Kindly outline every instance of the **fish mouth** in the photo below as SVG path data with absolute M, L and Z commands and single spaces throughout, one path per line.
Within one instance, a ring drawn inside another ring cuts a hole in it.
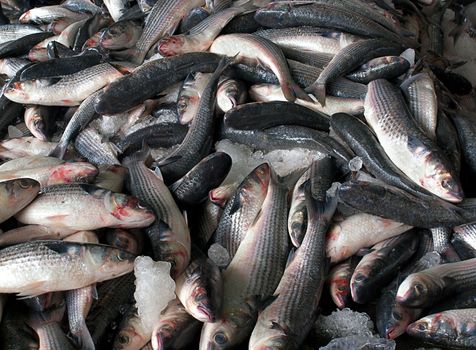
M 389 339 L 394 339 L 404 333 L 398 329 L 400 328 L 394 326 L 389 328 L 386 331 L 386 338 Z
M 444 199 L 450 202 L 454 203 L 458 203 L 462 201 L 464 196 L 463 195 L 462 191 L 457 191 L 450 191 L 445 194 Z
M 204 322 L 208 322 L 212 323 L 216 321 L 216 318 L 212 311 L 207 307 L 203 305 L 198 305 L 197 308 L 200 314 L 200 321 Z

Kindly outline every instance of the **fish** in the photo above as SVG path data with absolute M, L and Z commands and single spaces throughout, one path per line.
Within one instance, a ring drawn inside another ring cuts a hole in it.
M 179 299 L 175 299 L 170 301 L 166 308 L 162 313 L 159 320 L 152 333 L 152 348 L 159 350 L 164 350 L 170 348 L 183 349 L 192 344 L 195 335 L 199 333 L 200 329 L 201 323 L 189 314 L 181 303 Z
M 251 333 L 257 317 L 258 309 L 256 296 L 263 298 L 270 297 L 278 285 L 285 267 L 288 248 L 287 219 L 287 207 L 286 202 L 287 188 L 272 176 L 266 196 L 261 207 L 261 212 L 249 229 L 230 263 L 223 273 L 223 283 L 224 289 L 222 311 L 215 323 L 206 322 L 203 327 L 200 338 L 199 349 L 227 349 L 237 345 L 246 340 Z M 261 234 L 270 231 L 274 232 L 273 236 Z M 265 280 L 259 277 L 264 275 L 268 276 Z M 248 264 L 252 260 L 255 264 Z
M 418 128 L 413 120 L 400 91 L 388 81 L 381 79 L 369 82 L 369 89 L 364 103 L 365 113 L 365 118 L 375 132 L 384 150 L 393 163 L 407 175 L 412 181 L 445 200 L 456 203 L 460 202 L 463 197 L 460 183 L 450 162 L 431 140 Z M 389 128 L 392 124 L 396 122 L 395 127 Z
M 47 166 L 30 169 L 6 170 L 2 172 L 0 168 L 0 181 L 6 181 L 18 179 L 32 179 L 38 181 L 41 188 L 54 185 L 63 184 L 83 182 L 89 182 L 94 179 L 98 172 L 97 168 L 91 164 L 84 162 L 73 162 L 71 163 L 64 163 L 53 166 Z
M 448 296 L 453 295 L 457 292 L 461 292 L 473 288 L 475 283 L 473 276 L 474 263 L 476 262 L 476 258 L 467 260 L 439 265 L 410 275 L 400 284 L 397 294 L 396 299 L 400 304 L 411 307 L 428 307 Z
M 385 56 L 372 59 L 365 63 L 355 70 L 345 76 L 352 81 L 367 84 L 372 80 L 381 79 L 391 79 L 396 78 L 408 71 L 410 67 L 410 62 L 406 59 L 400 56 Z
M 343 261 L 356 253 L 363 248 L 367 248 L 382 241 L 399 235 L 411 229 L 411 226 L 384 218 L 363 213 L 359 213 L 348 217 L 342 221 L 331 225 L 327 234 L 326 241 L 326 253 L 332 263 Z
M 44 187 L 35 201 L 17 214 L 15 219 L 24 224 L 37 224 L 60 228 L 67 228 L 77 230 L 93 230 L 103 227 L 132 228 L 149 226 L 155 219 L 153 212 L 140 204 L 137 198 L 103 189 L 89 184 L 63 184 Z
M 305 196 L 304 185 L 309 178 L 310 174 L 310 168 L 308 168 L 300 177 L 294 186 L 291 203 L 288 215 L 288 232 L 292 243 L 295 247 L 299 247 L 304 237 L 306 231 L 307 223 L 307 212 Z
M 0 272 L 3 281 L 1 289 L 1 293 L 15 293 L 19 296 L 35 296 L 49 292 L 75 289 L 120 276 L 132 271 L 135 256 L 125 251 L 104 245 L 67 242 L 51 240 L 29 242 L 16 245 L 0 250 Z
M 39 340 L 39 348 L 42 349 L 55 348 L 72 350 L 74 347 L 61 329 L 60 323 L 63 317 L 65 310 L 64 303 L 63 305 L 52 310 L 48 310 L 38 313 L 33 313 L 27 321 L 28 325 L 37 333 Z
M 141 349 L 149 340 L 150 335 L 147 331 L 139 316 L 137 315 L 137 311 L 136 307 L 131 307 L 126 313 L 120 324 L 119 323 L 118 331 L 114 339 L 113 346 L 114 349 Z
M 351 293 L 350 282 L 354 271 L 358 261 L 358 259 L 352 257 L 336 265 L 330 269 L 329 274 L 328 281 L 330 293 L 332 299 L 334 303 L 339 309 L 343 309 L 344 307 L 348 306 L 352 299 Z
M 28 178 L 24 178 L 22 179 L 16 179 L 0 182 L 0 200 L 2 204 L 0 212 L 0 223 L 5 221 L 26 207 L 37 197 L 40 189 L 40 185 L 36 180 Z
M 407 329 L 407 333 L 414 337 L 419 338 L 431 343 L 441 345 L 466 349 L 469 349 L 474 346 L 475 339 L 474 330 L 475 326 L 474 321 L 474 308 L 457 310 L 450 310 L 435 314 L 429 315 L 409 325 Z
M 220 315 L 223 289 L 223 283 L 220 270 L 213 262 L 197 249 L 192 250 L 192 258 L 190 264 L 180 276 L 176 280 L 176 291 L 177 297 L 189 314 L 199 321 L 204 322 L 215 322 Z
M 150 207 L 154 212 L 157 219 L 153 226 L 149 227 L 146 231 L 151 241 L 153 253 L 155 258 L 165 261 L 169 261 L 172 265 L 172 275 L 176 277 L 180 275 L 189 264 L 191 252 L 190 231 L 183 216 L 173 198 L 171 193 L 165 184 L 160 173 L 161 169 L 156 173 L 147 167 L 144 161 L 148 156 L 148 150 L 144 149 L 143 151 L 131 156 L 123 161 L 123 166 L 129 169 L 128 180 L 129 190 Z M 148 226 L 153 222 L 149 222 L 144 226 Z
M 325 235 L 337 205 L 337 200 L 327 195 L 327 191 L 335 177 L 337 167 L 334 160 L 329 156 L 313 163 L 309 182 L 306 188 L 306 205 L 308 212 L 308 223 L 306 233 L 302 243 L 293 255 L 285 270 L 280 282 L 273 294 L 274 300 L 260 313 L 249 342 L 249 349 L 259 349 L 269 347 L 277 349 L 298 349 L 312 326 L 317 316 L 318 305 L 324 285 L 325 280 L 329 267 L 325 251 Z
M 381 39 L 368 39 L 366 40 L 358 41 L 350 44 L 342 49 L 337 53 L 323 70 L 316 81 L 305 89 L 308 92 L 313 93 L 321 105 L 324 106 L 326 102 L 326 87 L 329 82 L 343 76 L 367 61 L 373 58 L 386 55 L 398 54 L 402 51 L 398 46 Z
M 242 81 L 234 79 L 229 78 L 225 78 L 218 84 L 217 97 L 217 109 L 223 113 L 227 112 L 238 105 L 242 104 L 246 102 L 248 96 L 246 87 Z
M 20 103 L 57 106 L 73 106 L 80 105 L 82 101 L 89 97 L 93 93 L 122 76 L 118 70 L 108 63 L 103 63 L 63 77 L 55 79 L 44 79 L 28 80 L 15 82 L 7 87 L 4 93 L 7 98 L 15 102 Z
M 206 199 L 209 192 L 221 184 L 228 174 L 232 165 L 232 159 L 227 153 L 221 152 L 215 152 L 204 158 L 184 176 L 169 187 L 173 195 L 179 202 L 190 205 L 198 204 Z
M 65 296 L 68 313 L 69 324 L 71 333 L 74 335 L 82 349 L 95 349 L 94 343 L 85 321 L 86 317 L 90 310 L 96 290 L 96 285 L 85 286 L 85 287 L 68 291 Z
M 228 34 L 222 35 L 215 39 L 210 48 L 210 52 L 223 55 L 234 57 L 235 62 L 248 62 L 254 64 L 259 64 L 271 70 L 278 78 L 284 95 L 288 101 L 293 102 L 298 98 L 309 101 L 310 99 L 306 93 L 295 83 L 291 75 L 290 71 L 283 53 L 277 46 L 267 39 L 250 34 Z
M 95 104 L 95 109 L 98 114 L 112 114 L 124 112 L 136 106 L 176 83 L 181 81 L 189 74 L 193 72 L 212 73 L 216 68 L 220 60 L 220 56 L 210 53 L 189 53 L 180 56 L 161 59 L 148 62 L 135 69 L 133 73 L 125 76 L 110 84 L 97 98 Z M 136 91 L 136 94 L 131 95 L 129 91 Z M 169 71 L 173 71 L 176 73 L 171 75 Z
M 197 52 L 206 51 L 211 45 L 220 32 L 235 16 L 240 14 L 243 10 L 239 8 L 232 7 L 210 15 L 184 34 L 173 35 L 159 40 L 156 50 L 158 53 L 165 57 L 183 54 L 189 52 Z
M 430 74 L 422 72 L 412 76 L 403 82 L 400 87 L 409 105 L 410 112 L 414 118 L 415 122 L 424 132 L 426 136 L 433 140 L 436 140 L 436 132 L 438 112 L 438 101 L 433 80 L 430 75 Z
M 158 0 L 153 6 L 145 22 L 143 31 L 135 46 L 129 54 L 131 61 L 138 64 L 142 63 L 152 45 L 160 39 L 160 38 L 173 33 L 182 18 L 186 16 L 192 9 L 199 7 L 205 4 L 205 0 L 195 0 L 189 1 L 181 0 L 177 1 L 171 0 Z
M 106 29 L 100 36 L 99 43 L 100 47 L 110 50 L 116 50 L 127 49 L 133 47 L 136 43 L 140 36 L 142 32 L 142 26 L 135 20 L 122 20 L 116 22 L 112 25 L 106 28 Z
M 75 233 L 75 230 L 63 229 L 58 229 L 40 225 L 26 225 L 3 232 L 0 236 L 0 246 L 6 246 L 29 241 L 34 240 L 60 240 L 65 238 Z
M 37 155 L 41 155 L 46 156 L 56 147 L 57 143 L 55 142 L 45 142 L 38 139 L 32 136 L 27 136 L 23 137 L 15 138 L 0 141 L 0 159 L 13 159 Z
M 403 234 L 378 243 L 371 248 L 371 252 L 365 255 L 355 268 L 350 282 L 352 298 L 355 302 L 363 304 L 368 302 L 375 298 L 378 294 L 378 290 L 384 285 L 391 281 L 400 266 L 410 259 L 417 249 L 418 243 L 418 236 L 413 232 L 408 232 Z
M 177 110 L 179 115 L 179 119 L 181 124 L 189 124 L 192 120 L 196 114 L 200 103 L 200 98 L 212 75 L 211 73 L 197 73 L 188 77 L 187 77 L 183 84 L 182 88 L 179 94 L 177 101 Z
M 241 242 L 254 222 L 258 214 L 267 195 L 270 181 L 271 170 L 267 163 L 263 163 L 250 172 L 240 184 L 232 196 L 226 203 L 215 233 L 215 238 L 212 240 L 226 249 L 232 258 L 237 251 Z
M 452 244 L 457 251 L 458 255 L 463 259 L 476 258 L 476 234 L 475 227 L 474 223 L 470 223 L 465 225 L 461 225 L 453 228 L 454 233 L 453 233 L 451 241 Z

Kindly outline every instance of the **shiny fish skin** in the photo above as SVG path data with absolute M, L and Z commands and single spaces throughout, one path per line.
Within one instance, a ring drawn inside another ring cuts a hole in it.
M 191 251 L 190 234 L 189 229 L 184 218 L 167 187 L 163 182 L 163 178 L 155 173 L 145 165 L 143 158 L 148 156 L 145 152 L 129 157 L 122 164 L 129 169 L 129 173 L 128 182 L 130 191 L 134 194 L 150 207 L 155 213 L 157 217 L 155 224 L 146 231 L 151 240 L 154 257 L 158 259 L 168 261 L 172 263 L 172 276 L 179 276 L 189 264 Z
M 64 106 L 73 106 L 78 105 L 89 96 L 109 83 L 122 76 L 122 74 L 108 63 L 103 63 L 66 76 L 61 78 L 55 83 L 47 79 L 29 80 L 16 82 L 9 86 L 4 92 L 5 96 L 15 102 L 41 105 Z
M 405 263 L 417 250 L 418 238 L 414 232 L 408 232 L 401 235 L 390 238 L 375 245 L 371 248 L 373 251 L 363 257 L 355 269 L 351 279 L 351 287 L 352 297 L 355 302 L 362 304 L 369 302 L 377 296 L 380 288 L 388 283 L 393 278 L 399 267 Z
M 305 203 L 305 198 L 304 183 L 309 179 L 310 173 L 310 168 L 303 173 L 294 186 L 288 217 L 288 232 L 292 243 L 295 247 L 299 247 L 304 237 L 306 231 L 307 223 L 307 209 Z
M 41 193 L 31 204 L 16 215 L 17 220 L 25 224 L 38 224 L 61 228 L 66 228 L 78 230 L 92 230 L 104 227 L 117 227 L 121 228 L 145 227 L 151 224 L 155 218 L 154 214 L 148 209 L 141 206 L 136 198 L 122 194 L 116 193 L 87 184 L 65 184 L 50 186 L 42 189 Z
M 436 133 L 438 110 L 438 103 L 434 84 L 431 76 L 427 73 L 419 73 L 404 81 L 400 87 L 409 105 L 410 110 L 417 126 L 421 128 L 430 139 L 435 140 L 436 138 Z
M 334 303 L 339 309 L 343 309 L 345 307 L 351 302 L 352 296 L 351 297 L 350 281 L 356 265 L 357 265 L 357 259 L 353 258 L 350 258 L 336 265 L 329 271 L 328 283 L 331 297 Z
M 193 75 L 189 75 L 184 81 L 178 96 L 177 101 L 177 110 L 179 115 L 179 119 L 181 124 L 189 124 L 192 120 L 196 113 L 199 106 L 201 96 L 210 79 L 212 75 L 211 73 L 196 73 Z
M 227 349 L 235 346 L 247 339 L 251 332 L 258 313 L 257 302 L 252 300 L 258 296 L 265 298 L 272 295 L 279 282 L 285 266 L 288 249 L 288 238 L 286 226 L 287 220 L 287 209 L 286 200 L 287 190 L 281 183 L 277 183 L 275 178 L 272 178 L 260 213 L 246 234 L 231 262 L 223 273 L 224 292 L 222 312 L 216 323 L 206 323 L 202 329 L 199 347 L 200 350 L 211 349 Z M 273 236 L 261 234 L 270 231 L 274 232 Z M 260 278 L 264 275 L 268 276 L 266 279 Z M 254 264 L 249 264 L 248 261 L 254 261 Z
M 308 101 L 310 99 L 307 95 L 294 81 L 289 70 L 285 57 L 281 50 L 277 46 L 267 39 L 249 34 L 228 34 L 217 37 L 210 48 L 210 52 L 235 57 L 235 62 L 246 62 L 263 65 L 271 70 L 277 76 L 284 94 L 288 101 L 292 102 L 298 97 Z
M 225 113 L 238 105 L 242 104 L 246 102 L 248 96 L 246 87 L 244 83 L 240 80 L 225 78 L 219 84 L 217 92 L 217 107 L 221 112 Z
M 192 9 L 206 4 L 204 0 L 194 0 L 190 1 L 186 0 L 158 0 L 152 8 L 144 24 L 144 29 L 134 48 L 131 51 L 130 55 L 131 61 L 138 64 L 142 63 L 148 51 L 155 42 L 162 37 L 173 32 L 182 18 L 186 16 Z
M 122 275 L 132 271 L 134 255 L 121 250 L 102 245 L 73 243 L 60 241 L 37 241 L 17 245 L 1 250 L 0 255 L 0 272 L 3 282 L 0 289 L 2 293 L 16 293 L 20 296 L 33 296 L 53 291 L 76 289 Z
M 316 81 L 311 85 L 306 88 L 306 92 L 312 92 L 321 104 L 325 106 L 326 87 L 329 82 L 343 76 L 367 61 L 373 58 L 385 55 L 398 54 L 401 52 L 401 48 L 396 45 L 381 39 L 367 39 L 369 40 L 357 41 L 347 46 L 337 53 L 329 63 L 323 70 Z
M 66 300 L 69 324 L 71 333 L 76 337 L 81 348 L 85 350 L 87 349 L 91 350 L 95 349 L 93 340 L 86 325 L 85 319 L 91 308 L 96 287 L 95 284 L 81 288 L 72 290 L 66 292 Z
M 332 263 L 343 261 L 358 252 L 360 249 L 369 247 L 381 241 L 401 234 L 411 229 L 411 226 L 380 217 L 362 213 L 350 216 L 339 223 L 332 224 L 328 231 L 326 242 L 326 253 Z
M 409 178 L 422 187 L 444 199 L 453 202 L 460 202 L 463 197 L 460 183 L 451 164 L 433 142 L 422 133 L 413 120 L 402 96 L 398 89 L 386 80 L 379 79 L 369 83 L 369 89 L 365 101 L 365 116 L 367 121 L 376 133 L 382 146 L 389 157 Z
M 468 260 L 441 265 L 412 274 L 405 279 L 399 287 L 396 298 L 397 302 L 410 307 L 425 307 L 430 306 L 448 296 L 454 295 L 456 293 L 474 288 L 476 284 L 475 271 L 476 258 Z
M 410 67 L 410 63 L 406 59 L 399 56 L 386 56 L 375 58 L 364 64 L 352 72 L 345 76 L 349 79 L 361 83 L 366 84 L 373 80 L 380 79 L 393 79 L 405 73 Z
M 408 326 L 407 331 L 410 335 L 440 346 L 442 345 L 464 349 L 473 349 L 476 341 L 476 325 L 474 320 L 476 309 L 471 308 L 459 310 L 451 310 L 427 316 Z
M 473 223 L 460 226 L 454 228 L 453 236 L 451 241 L 458 253 L 463 259 L 476 258 L 476 225 Z
M 229 253 L 231 258 L 235 255 L 239 246 L 255 219 L 262 206 L 267 194 L 270 180 L 270 169 L 268 164 L 265 163 L 255 168 L 240 184 L 233 195 L 228 201 L 224 209 L 217 227 L 214 242 L 219 244 L 225 248 Z
M 220 56 L 210 53 L 188 53 L 180 56 L 151 61 L 144 64 L 139 67 L 132 73 L 123 77 L 112 83 L 100 94 L 96 100 L 95 109 L 98 114 L 112 114 L 124 112 L 136 106 L 172 85 L 182 80 L 189 74 L 197 71 L 205 73 L 212 73 L 216 68 L 220 60 Z M 131 95 L 129 91 L 137 91 L 138 93 Z M 169 71 L 173 71 L 176 73 L 171 75 Z
M 337 202 L 335 198 L 327 198 L 326 192 L 334 179 L 336 168 L 335 161 L 329 156 L 313 163 L 310 178 L 310 184 L 306 189 L 306 204 L 308 212 L 308 221 L 307 230 L 301 245 L 297 250 L 286 268 L 279 284 L 273 295 L 275 299 L 260 313 L 249 342 L 249 349 L 260 349 L 268 347 L 276 349 L 299 349 L 313 322 L 317 316 L 318 305 L 328 270 L 325 253 L 325 234 L 336 207 Z
M 50 239 L 60 240 L 74 233 L 76 230 L 62 229 L 57 229 L 39 225 L 28 225 L 20 227 L 5 232 L 0 235 L 0 246 L 6 246 L 26 242 L 32 240 L 52 240 Z
M 111 142 L 103 140 L 97 129 L 93 127 L 87 127 L 79 133 L 74 142 L 74 147 L 78 152 L 78 153 L 84 157 L 90 162 L 98 166 L 101 165 L 121 165 L 117 158 L 119 151 L 117 147 Z M 59 149 L 57 145 L 54 152 L 58 151 Z

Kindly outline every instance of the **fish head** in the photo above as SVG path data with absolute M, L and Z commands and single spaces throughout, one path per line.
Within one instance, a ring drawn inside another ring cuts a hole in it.
M 456 339 L 458 336 L 458 328 L 457 321 L 448 315 L 444 313 L 437 313 L 423 318 L 411 324 L 407 327 L 407 331 L 410 335 L 415 336 L 421 338 L 431 338 L 436 339 L 440 338 L 451 339 Z
M 339 309 L 341 309 L 345 307 L 348 299 L 350 295 L 350 288 L 349 279 L 345 276 L 338 276 L 331 281 L 331 291 L 330 289 L 331 296 L 334 302 Z
M 464 196 L 461 185 L 458 179 L 454 174 L 454 172 L 450 171 L 448 167 L 443 165 L 441 161 L 434 160 L 430 154 L 427 158 L 425 172 L 425 177 L 422 185 L 430 191 L 445 200 L 456 203 L 461 202 Z
M 144 339 L 144 336 L 141 331 L 142 329 L 141 325 L 137 324 L 140 320 L 136 318 L 136 322 L 129 322 L 126 326 L 121 329 L 114 340 L 113 349 L 120 350 L 126 350 L 139 349 L 143 347 L 143 345 L 147 343 L 147 339 Z
M 103 280 L 118 277 L 133 270 L 134 260 L 136 256 L 124 250 L 111 247 L 105 245 L 93 244 L 85 244 L 82 253 L 85 264 L 89 266 L 99 280 Z
M 155 215 L 153 211 L 142 205 L 136 197 L 130 196 L 123 194 L 110 192 L 105 197 L 105 206 L 109 211 L 110 215 L 114 216 L 116 223 L 113 227 L 118 228 L 129 228 L 148 227 L 155 219 Z
M 246 98 L 246 91 L 243 85 L 239 82 L 233 79 L 228 79 L 219 85 L 217 92 L 217 104 L 223 112 L 226 112 L 237 106 L 239 104 L 243 103 Z
M 274 321 L 259 319 L 253 331 L 250 341 L 250 348 L 261 350 L 271 350 L 295 348 L 299 348 L 299 344 L 292 344 L 294 339 L 288 326 Z
M 177 111 L 179 115 L 179 120 L 181 124 L 188 124 L 193 118 L 195 114 L 196 110 L 200 101 L 200 97 L 192 90 L 188 91 L 184 89 L 180 94 L 177 101 Z
M 181 52 L 182 47 L 184 46 L 185 40 L 183 35 L 173 35 L 175 36 L 170 36 L 162 39 L 158 42 L 157 47 L 157 52 L 163 56 L 167 57 L 172 56 L 174 56 L 180 54 Z
M 396 301 L 406 306 L 417 307 L 425 305 L 438 297 L 445 288 L 439 278 L 419 272 L 412 274 L 405 279 L 400 285 L 397 292 Z
M 216 350 L 233 348 L 247 338 L 253 328 L 256 318 L 252 316 L 246 309 L 237 309 L 235 310 L 230 310 L 225 317 L 220 319 L 213 323 L 205 323 L 202 329 L 199 347 L 200 350 Z
M 25 112 L 25 122 L 28 128 L 34 136 L 43 141 L 47 141 L 47 137 L 45 133 L 46 127 L 43 117 L 40 111 L 36 108 L 28 108 Z
M 177 335 L 177 331 L 176 323 L 171 320 L 160 320 L 159 323 L 153 331 L 152 334 L 151 341 L 154 349 L 165 349 L 169 348 L 172 344 Z
M 110 245 L 124 250 L 130 252 L 134 254 L 139 254 L 139 243 L 135 236 L 127 231 L 122 229 L 113 229 L 112 231 L 108 232 L 107 237 L 107 241 Z
M 192 310 L 194 317 L 203 322 L 215 322 L 220 311 L 222 296 L 223 285 L 222 280 L 221 273 L 216 265 L 214 265 L 210 260 L 205 263 L 211 265 L 196 270 L 195 277 L 192 275 L 190 295 L 187 301 L 187 307 Z
M 7 181 L 0 184 L 4 186 L 8 200 L 9 205 L 17 205 L 26 201 L 31 201 L 38 193 L 40 189 L 40 185 L 39 182 L 33 179 L 25 178 Z
M 77 162 L 73 163 L 64 163 L 59 165 L 54 168 L 50 175 L 48 179 L 48 185 L 62 184 L 69 183 L 86 183 L 91 181 L 98 173 L 98 169 L 93 165 L 89 163 L 85 162 Z
M 108 49 L 114 49 L 119 48 L 130 41 L 130 35 L 126 29 L 125 23 L 118 22 L 105 30 L 100 37 L 99 43 L 103 48 Z
M 407 325 L 409 325 L 413 319 L 414 311 L 401 305 L 396 303 L 393 308 L 391 314 L 389 318 L 384 326 L 384 337 L 390 339 L 394 339 L 403 334 L 406 330 Z
M 30 11 L 25 11 L 19 18 L 19 22 L 22 23 L 28 23 L 33 20 L 33 17 Z

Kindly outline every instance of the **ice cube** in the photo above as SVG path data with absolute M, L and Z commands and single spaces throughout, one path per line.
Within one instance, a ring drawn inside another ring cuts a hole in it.
M 354 172 L 355 172 L 359 171 L 362 167 L 363 166 L 363 162 L 361 158 L 362 157 L 353 157 L 349 162 L 349 169 Z
M 135 283 L 136 289 L 134 295 L 138 314 L 146 331 L 151 333 L 155 324 L 159 319 L 161 313 L 168 303 L 175 298 L 175 282 L 170 276 L 171 263 L 160 261 L 153 261 L 149 256 L 140 256 L 135 259 L 134 266 L 134 272 L 136 279 Z
M 222 268 L 226 268 L 230 262 L 231 259 L 228 251 L 221 245 L 217 243 L 213 243 L 210 247 L 208 251 L 208 256 L 218 267 Z
M 235 182 L 240 182 L 257 166 L 267 161 L 279 176 L 284 177 L 294 172 L 305 169 L 316 159 L 322 158 L 323 154 L 317 151 L 300 148 L 288 150 L 276 150 L 266 153 L 259 151 L 254 151 L 245 145 L 231 142 L 230 140 L 221 140 L 215 144 L 216 150 L 227 153 L 232 159 L 232 166 L 228 175 L 222 184 L 229 184 Z
M 334 311 L 328 316 L 320 315 L 316 321 L 314 327 L 314 331 L 318 339 L 325 341 L 329 341 L 332 339 L 357 335 L 365 337 L 373 336 L 374 332 L 374 326 L 369 316 L 365 313 L 355 312 L 348 308 L 343 308 L 345 309 Z
M 392 340 L 370 336 L 356 335 L 351 336 L 333 339 L 328 345 L 318 348 L 321 350 L 346 350 L 350 349 L 355 350 L 394 350 L 396 346 L 395 340 Z

